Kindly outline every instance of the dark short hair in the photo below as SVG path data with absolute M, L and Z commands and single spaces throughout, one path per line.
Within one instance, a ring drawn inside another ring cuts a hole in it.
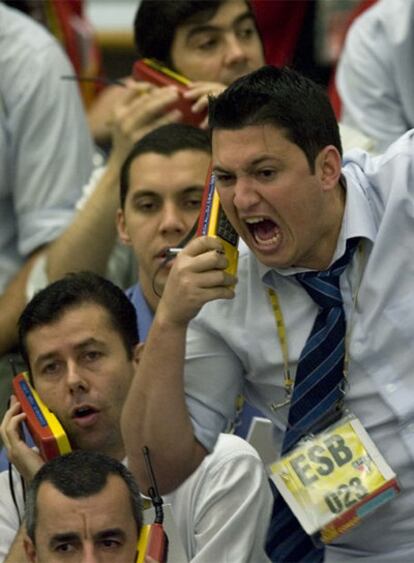
M 211 154 L 211 147 L 209 135 L 206 131 L 187 124 L 169 124 L 160 127 L 152 131 L 140 139 L 134 146 L 128 156 L 121 169 L 120 176 L 120 202 L 121 208 L 124 208 L 129 188 L 129 175 L 132 162 L 142 154 L 153 153 L 168 156 L 182 150 L 197 150 Z
M 86 303 L 99 305 L 107 312 L 113 327 L 119 334 L 124 344 L 129 359 L 133 357 L 133 349 L 138 340 L 138 332 L 135 308 L 120 288 L 108 280 L 92 272 L 80 272 L 68 274 L 37 293 L 26 306 L 21 315 L 18 322 L 19 338 L 21 353 L 29 369 L 29 375 L 32 380 L 30 364 L 27 348 L 27 336 L 29 332 L 39 327 L 53 323 L 61 318 L 64 313 L 68 310 Z
M 342 147 L 337 120 L 325 90 L 310 79 L 287 67 L 278 68 L 268 65 L 238 79 L 217 97 L 211 97 L 209 101 L 209 125 L 211 133 L 215 129 L 228 129 L 237 130 L 248 126 L 270 124 L 284 131 L 286 138 L 302 149 L 313 173 L 315 158 L 325 146 L 334 145 L 342 155 Z
M 177 27 L 190 23 L 198 23 L 203 24 L 211 19 L 226 0 L 142 0 L 137 11 L 134 22 L 135 43 L 139 57 L 155 58 L 171 67 L 172 63 L 170 53 Z
M 107 483 L 109 476 L 114 475 L 122 479 L 127 487 L 133 516 L 135 521 L 138 536 L 141 530 L 143 521 L 141 496 L 137 485 L 132 475 L 122 463 L 101 453 L 83 450 L 77 450 L 68 454 L 57 457 L 43 465 L 36 474 L 27 491 L 25 512 L 27 533 L 34 544 L 38 515 L 37 499 L 40 486 L 44 483 L 49 482 L 61 493 L 67 497 L 75 499 L 88 497 L 100 493 Z

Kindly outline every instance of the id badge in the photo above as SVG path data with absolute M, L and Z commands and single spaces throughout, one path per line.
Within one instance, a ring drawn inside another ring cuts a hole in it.
M 270 466 L 271 477 L 279 491 L 306 532 L 326 544 L 356 525 L 377 508 L 394 498 L 400 491 L 395 474 L 383 457 L 357 418 L 353 414 L 349 414 L 317 435 L 307 437 L 300 441 L 294 449 Z

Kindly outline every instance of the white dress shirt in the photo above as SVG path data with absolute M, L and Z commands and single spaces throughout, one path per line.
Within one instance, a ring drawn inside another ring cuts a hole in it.
M 414 0 L 379 0 L 376 4 L 356 19 L 349 31 L 336 72 L 336 86 L 342 102 L 341 122 L 361 131 L 375 142 L 373 150 L 380 153 L 391 143 L 408 130 L 414 127 Z
M 89 177 L 92 170 L 93 146 L 78 88 L 75 82 L 62 80 L 61 76 L 74 74 L 74 70 L 56 39 L 42 26 L 27 16 L 0 3 L 0 226 L 0 294 L 31 252 L 54 239 L 69 225 L 73 217 L 75 203 L 80 196 L 82 187 Z
M 272 507 L 273 499 L 266 474 L 258 453 L 245 440 L 233 435 L 221 434 L 212 453 L 207 456 L 191 476 L 175 491 L 163 497 L 164 503 L 171 505 L 173 516 L 188 559 L 192 563 L 211 563 L 215 561 L 233 563 L 270 563 L 264 551 L 264 544 Z M 12 475 L 18 510 L 13 503 L 7 470 L 0 473 L 0 563 L 5 560 L 19 527 L 18 509 L 22 518 L 25 511 L 20 477 L 14 467 Z M 168 520 L 166 524 L 168 534 Z
M 362 252 L 357 252 L 340 280 L 349 332 L 349 387 L 345 403 L 360 419 L 385 458 L 397 473 L 402 489 L 402 494 L 326 549 L 326 561 L 348 561 L 353 558 L 364 557 L 373 563 L 414 561 L 414 280 L 414 130 L 392 145 L 385 155 L 374 157 L 356 150 L 346 156 L 343 171 L 347 187 L 345 213 L 333 261 L 342 256 L 348 237 L 361 237 Z M 276 442 L 280 445 L 286 422 L 287 408 L 273 412 L 270 404 L 284 399 L 282 355 L 266 286 L 273 287 L 278 294 L 286 327 L 291 370 L 294 375 L 299 356 L 315 319 L 317 307 L 308 295 L 290 275 L 304 269 L 274 270 L 261 265 L 249 251 L 240 257 L 235 300 L 208 303 L 191 324 L 188 332 L 185 383 L 188 404 L 196 436 L 206 447 L 211 448 L 219 431 L 234 414 L 234 399 L 243 388 L 248 400 L 262 410 L 274 423 Z

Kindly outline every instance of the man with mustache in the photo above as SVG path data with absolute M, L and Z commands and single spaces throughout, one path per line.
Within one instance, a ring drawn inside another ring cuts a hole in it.
M 77 450 L 62 456 L 58 457 L 45 464 L 36 474 L 27 491 L 25 516 L 27 532 L 24 542 L 27 560 L 34 563 L 59 563 L 67 560 L 68 556 L 75 561 L 105 562 L 122 561 L 126 563 L 135 563 L 137 556 L 137 545 L 143 522 L 141 497 L 137 486 L 132 476 L 121 462 L 99 453 L 85 450 Z
M 138 363 L 141 347 L 138 343 L 137 319 L 134 308 L 124 292 L 107 280 L 91 273 L 77 273 L 59 280 L 38 293 L 26 307 L 20 319 L 19 330 L 22 354 L 28 366 L 31 381 L 45 405 L 56 414 L 69 438 L 72 448 L 101 452 L 120 461 L 126 457 L 120 430 L 121 409 Z M 222 435 L 214 452 L 184 484 L 163 500 L 171 506 L 188 559 L 206 563 L 225 553 L 239 561 L 267 561 L 263 546 L 270 515 L 272 498 L 262 463 L 257 453 L 246 442 L 232 435 Z M 25 560 L 23 548 L 24 527 L 19 531 L 19 519 L 23 514 L 24 506 L 21 476 L 29 483 L 43 462 L 38 453 L 26 445 L 19 435 L 19 426 L 26 416 L 21 410 L 19 403 L 14 396 L 2 422 L 1 433 L 10 460 L 17 470 L 13 469 L 11 477 L 13 485 L 11 490 L 7 471 L 0 474 L 0 560 L 21 562 Z

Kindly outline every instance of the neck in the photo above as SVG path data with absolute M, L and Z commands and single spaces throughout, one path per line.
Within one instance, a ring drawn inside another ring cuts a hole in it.
M 100 450 L 103 454 L 113 458 L 117 460 L 117 461 L 121 461 L 125 458 L 126 452 L 125 454 L 125 449 L 122 443 L 118 445 L 106 448 L 104 448 Z
M 160 298 L 154 292 L 152 287 L 152 283 L 149 283 L 146 277 L 138 280 L 143 295 L 146 301 L 153 313 L 156 311 Z M 161 293 L 162 289 L 161 288 L 157 289 Z
M 346 198 L 346 192 L 341 182 L 339 182 L 335 191 L 329 208 L 325 210 L 326 216 L 330 220 L 321 236 L 320 242 L 317 255 L 315 257 L 314 264 L 307 267 L 320 271 L 326 270 L 331 263 L 337 246 L 338 240 L 342 225 Z

